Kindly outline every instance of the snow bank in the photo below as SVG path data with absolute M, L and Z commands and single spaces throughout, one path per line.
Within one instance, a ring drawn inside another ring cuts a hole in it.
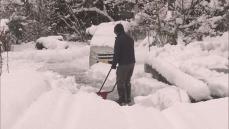
M 196 129 L 211 128 L 228 129 L 227 120 L 228 122 L 227 113 L 228 109 L 227 104 L 228 99 L 216 100 L 208 102 L 193 104 L 179 104 L 161 112 L 153 108 L 138 105 L 130 106 L 125 106 L 121 107 L 116 103 L 112 101 L 102 99 L 93 93 L 88 93 L 79 91 L 75 94 L 71 94 L 70 92 L 64 90 L 58 89 L 54 89 L 48 92 L 47 92 L 40 97 L 37 102 L 30 106 L 25 114 L 21 118 L 13 127 L 12 129 L 31 129 L 29 128 L 38 129 L 84 129 L 108 129 L 137 129 L 141 128 L 146 129 L 153 129 L 151 128 L 160 129 Z
M 186 92 L 178 88 L 172 87 L 171 86 L 158 81 L 158 80 L 152 78 L 150 74 L 145 73 L 142 65 L 137 64 L 135 67 L 131 82 L 132 84 L 132 97 L 133 97 L 136 104 L 139 104 L 145 106 L 154 107 L 162 110 L 163 109 L 167 108 L 178 102 L 189 102 L 189 100 L 188 96 Z M 88 70 L 88 74 L 89 78 L 92 78 L 96 80 L 100 80 L 101 84 L 98 86 L 101 86 L 102 82 L 105 78 L 111 66 L 112 65 L 102 63 L 98 63 L 94 65 L 93 65 L 89 71 Z M 110 76 L 109 76 L 107 81 L 104 86 L 104 90 L 110 90 L 114 84 L 116 80 L 115 70 L 112 70 Z M 114 99 L 118 99 L 117 96 L 118 94 L 116 89 L 115 91 L 110 94 L 109 94 L 108 98 L 113 100 Z M 99 88 L 101 87 L 96 87 Z
M 93 29 L 89 29 L 89 30 L 93 30 L 92 32 L 93 34 L 93 31 L 95 31 L 90 43 L 93 46 L 108 46 L 113 48 L 115 40 L 116 35 L 114 33 L 114 29 L 115 25 L 121 23 L 124 27 L 124 28 L 126 32 L 129 28 L 129 22 L 125 21 L 116 21 L 118 22 L 113 22 L 103 23 L 99 24 L 96 28 L 96 30 L 94 30 L 94 28 Z
M 1 110 L 2 108 L 1 121 L 2 123 L 1 128 L 6 129 L 8 129 L 12 127 L 27 111 L 30 107 L 32 105 L 38 100 L 40 96 L 53 89 L 60 89 L 69 93 L 75 93 L 77 92 L 79 87 L 78 86 L 75 81 L 75 78 L 70 76 L 69 77 L 65 77 L 53 72 L 36 72 L 37 68 L 32 65 L 24 64 L 23 66 L 22 63 L 26 63 L 24 62 L 16 61 L 16 62 L 12 64 L 11 63 L 12 68 L 10 68 L 10 73 L 8 73 L 4 72 L 1 77 L 2 82 L 1 89 Z M 14 67 L 15 64 L 19 65 L 21 66 L 15 67 Z M 46 107 L 46 105 L 42 106 Z M 25 62 L 27 63 L 30 61 Z
M 222 36 L 211 38 L 208 37 L 203 40 L 205 41 L 191 43 L 186 46 L 180 44 L 175 46 L 173 45 L 166 45 L 160 48 L 156 47 L 152 47 L 151 51 L 146 62 L 150 64 L 166 78 L 174 84 L 184 88 L 184 87 L 189 88 L 194 91 L 192 84 L 205 85 L 207 85 L 210 90 L 211 96 L 223 97 L 228 96 L 228 78 L 225 78 L 228 76 L 228 72 L 219 72 L 213 69 L 222 69 L 228 71 L 228 50 L 229 52 L 228 43 L 228 34 L 224 33 Z M 190 76 L 187 78 L 193 78 L 190 80 L 186 80 L 188 79 L 182 75 L 184 74 Z M 195 92 L 201 93 L 196 88 Z M 187 83 L 188 87 L 185 86 L 184 83 Z M 206 96 L 208 91 L 204 91 Z M 180 84 L 177 84 L 179 79 Z M 178 72 L 180 73 L 175 73 Z M 202 80 L 200 81 L 197 80 Z
M 185 91 L 174 86 L 172 86 L 168 87 L 162 88 L 158 90 L 153 94 L 151 94 L 147 96 L 138 96 L 134 98 L 135 104 L 139 104 L 147 107 L 153 107 L 158 109 L 161 110 L 165 109 L 174 105 L 178 103 L 186 103 L 190 102 L 189 98 L 186 92 Z
M 222 73 L 220 73 L 214 70 L 206 69 L 208 68 L 203 68 L 193 65 L 189 68 L 185 67 L 184 66 L 183 64 L 181 67 L 182 70 L 191 75 L 197 78 L 206 83 L 209 88 L 211 92 L 211 95 L 217 97 L 223 97 L 228 96 L 228 74 Z M 192 65 L 190 64 L 185 65 L 187 66 Z
M 147 95 L 154 92 L 155 91 L 166 86 L 168 86 L 167 85 L 156 80 L 152 78 L 151 79 L 151 75 L 144 72 L 144 68 L 143 65 L 140 65 L 136 64 L 134 70 L 133 75 L 131 80 L 132 84 L 132 88 L 133 96 L 146 95 Z M 99 63 L 92 65 L 88 71 L 88 73 L 87 73 L 89 78 L 93 78 L 95 80 L 100 80 L 102 84 L 103 79 L 104 80 L 108 73 L 111 67 L 111 65 L 109 64 L 102 63 Z M 104 87 L 110 87 L 114 85 L 116 80 L 116 70 L 112 70 L 110 74 Z
M 133 88 L 132 88 L 134 96 L 143 96 L 147 95 L 152 94 L 158 90 L 162 88 L 169 86 L 165 84 L 156 80 L 156 79 L 151 78 L 153 77 L 148 77 L 144 76 L 146 77 L 142 76 L 144 77 L 138 77 L 140 78 L 134 77 L 133 78 Z
M 171 64 L 156 57 L 155 58 L 151 57 L 150 61 L 154 62 L 150 65 L 155 69 L 158 70 L 169 82 L 187 91 L 187 92 L 191 97 L 197 101 L 204 99 L 209 99 L 210 97 L 210 92 L 206 84 L 201 81 L 198 80 L 189 75 L 184 73 L 177 68 Z
M 36 43 L 42 44 L 45 48 L 50 49 L 64 49 L 68 48 L 68 43 L 65 41 L 63 41 L 63 37 L 61 36 L 50 36 L 46 37 L 42 37 L 36 40 Z
M 69 76 L 65 77 L 57 73 L 48 71 L 49 72 L 45 72 L 44 75 L 47 80 L 47 81 L 49 85 L 52 89 L 56 89 L 59 88 L 64 90 L 69 91 L 72 93 L 76 93 L 77 92 L 79 87 L 78 86 L 75 81 L 75 77 L 73 76 Z
M 228 98 L 221 98 L 223 99 L 218 99 L 192 104 L 177 104 L 177 105 L 167 109 L 162 112 L 171 123 L 176 129 L 228 129 Z
M 27 129 L 31 128 L 36 129 L 77 129 L 108 129 L 140 129 L 138 128 L 150 129 L 153 127 L 156 129 L 172 129 L 170 124 L 165 118 L 159 111 L 152 108 L 146 109 L 140 106 L 126 107 L 122 108 L 116 103 L 112 101 L 105 101 L 99 97 L 95 94 L 92 94 L 83 92 L 79 92 L 76 94 L 70 94 L 62 90 L 56 89 L 45 94 L 39 98 L 37 102 L 32 105 L 12 129 Z
M 228 118 L 226 117 L 228 113 L 228 98 L 193 104 L 185 104 L 173 105 L 181 100 L 185 103 L 185 93 L 175 88 L 167 87 L 167 85 L 150 78 L 149 74 L 144 73 L 144 69 L 142 64 L 136 64 L 133 77 L 133 90 L 142 87 L 142 95 L 144 91 L 157 98 L 152 103 L 151 99 L 144 101 L 133 106 L 120 106 L 113 101 L 103 99 L 94 93 L 90 93 L 86 88 L 79 88 L 73 77 L 65 77 L 52 72 L 46 72 L 47 69 L 42 69 L 42 67 L 62 67 L 83 68 L 88 68 L 84 63 L 88 61 L 89 51 L 89 46 L 75 46 L 67 50 L 63 49 L 42 51 L 32 50 L 24 51 L 10 52 L 10 73 L 3 73 L 2 78 L 1 102 L 2 115 L 1 113 L 2 123 L 1 127 L 4 129 L 153 129 L 202 129 L 211 128 L 227 129 Z M 97 64 L 90 69 L 88 73 L 97 78 L 104 79 L 110 67 L 108 64 Z M 160 104 L 160 106 L 164 108 L 168 106 L 173 106 L 167 110 L 160 111 L 150 106 L 142 104 L 146 102 L 145 104 L 154 103 Z M 115 73 L 112 73 L 109 81 L 115 81 Z M 6 55 L 4 52 L 3 56 L 5 60 Z M 4 61 L 4 70 L 6 65 Z M 160 87 L 156 92 L 155 89 Z M 177 96 L 180 94 L 182 97 Z
M 13 72 L 7 73 L 3 73 L 1 77 L 2 84 L 1 85 L 1 112 L 2 110 L 1 117 L 2 125 L 1 125 L 3 129 L 8 129 L 14 122 L 18 120 L 20 115 L 24 113 L 26 108 L 27 108 L 41 95 L 50 89 L 49 85 L 46 80 L 42 75 L 40 72 L 37 72 L 33 70 L 23 69 L 22 70 L 18 70 Z
M 224 76 L 215 77 L 209 78 L 205 81 L 208 82 L 208 85 L 211 91 L 213 96 L 220 97 L 225 97 L 229 95 L 228 92 L 228 81 L 224 81 L 227 80 L 228 80 L 228 75 L 224 75 Z

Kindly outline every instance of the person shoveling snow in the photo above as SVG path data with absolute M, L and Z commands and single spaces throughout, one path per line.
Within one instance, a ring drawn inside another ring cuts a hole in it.
M 117 36 L 115 40 L 114 48 L 114 52 L 113 61 L 108 63 L 112 64 L 111 68 L 108 73 L 102 85 L 102 86 L 97 94 L 105 99 L 106 99 L 107 94 L 113 92 L 114 89 L 117 83 L 117 87 L 119 99 L 116 101 L 119 105 L 123 106 L 122 105 L 130 104 L 131 102 L 131 85 L 130 81 L 132 76 L 135 64 L 135 58 L 134 41 L 130 36 L 125 33 L 123 25 L 120 23 L 114 27 L 114 32 L 116 35 Z M 118 65 L 116 73 L 116 82 L 112 90 L 107 92 L 101 92 L 102 87 L 103 89 L 104 84 L 112 69 L 116 69 L 117 63 Z
M 131 101 L 131 82 L 130 84 L 131 76 L 132 76 L 135 64 L 135 56 L 134 45 L 134 41 L 130 36 L 125 33 L 124 28 L 122 24 L 117 24 L 114 28 L 114 32 L 117 36 L 115 40 L 114 51 L 114 55 L 112 64 L 111 68 L 114 69 L 116 69 L 116 65 L 118 64 L 117 70 L 116 73 L 116 77 L 117 87 L 119 98 L 117 101 L 120 105 L 124 105 L 130 103 Z

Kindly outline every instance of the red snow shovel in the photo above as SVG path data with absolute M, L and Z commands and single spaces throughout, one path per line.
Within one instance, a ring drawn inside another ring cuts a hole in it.
M 113 68 L 111 68 L 108 73 L 100 89 L 97 93 L 97 95 L 101 96 L 103 99 L 106 99 L 108 94 L 114 91 L 115 87 L 117 83 L 116 82 L 111 91 L 101 91 L 110 73 L 112 69 Z

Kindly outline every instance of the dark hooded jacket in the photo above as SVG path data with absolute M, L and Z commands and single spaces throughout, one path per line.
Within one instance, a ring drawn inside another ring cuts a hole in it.
M 116 67 L 117 64 L 122 65 L 126 65 L 135 63 L 135 55 L 134 44 L 134 40 L 128 35 L 123 31 L 119 32 L 116 32 L 117 36 L 115 42 L 114 48 L 114 52 L 113 65 L 115 65 Z

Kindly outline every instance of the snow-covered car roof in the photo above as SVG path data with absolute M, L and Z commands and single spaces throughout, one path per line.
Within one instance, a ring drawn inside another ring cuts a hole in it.
M 89 43 L 93 46 L 106 46 L 113 47 L 114 45 L 116 35 L 114 33 L 114 29 L 115 25 L 121 23 L 124 27 L 125 31 L 128 31 L 130 24 L 129 22 L 125 21 L 119 21 L 115 22 L 112 22 L 102 23 L 97 26 L 92 26 L 92 27 L 87 29 L 88 32 L 92 32 L 90 33 L 94 35 L 93 36 L 91 40 L 91 43 Z

